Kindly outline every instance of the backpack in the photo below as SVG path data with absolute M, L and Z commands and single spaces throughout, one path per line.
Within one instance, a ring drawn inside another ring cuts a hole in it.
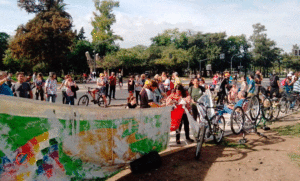
M 282 80 L 280 84 L 282 87 L 286 86 L 286 79 Z
M 271 76 L 270 86 L 273 87 L 277 87 L 276 75 L 275 77 L 275 74 L 272 78 Z

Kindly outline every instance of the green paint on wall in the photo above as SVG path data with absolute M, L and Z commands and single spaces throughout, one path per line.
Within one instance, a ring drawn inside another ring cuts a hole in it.
M 0 124 L 5 125 L 10 128 L 10 130 L 7 135 L 1 134 L 2 138 L 3 137 L 7 136 L 7 143 L 11 145 L 12 146 L 12 150 L 15 150 L 20 147 L 24 145 L 30 140 L 35 137 L 44 133 L 45 132 L 49 131 L 50 127 L 50 124 L 49 124 L 47 119 L 43 118 L 30 117 L 18 116 L 13 116 L 6 114 L 0 114 Z

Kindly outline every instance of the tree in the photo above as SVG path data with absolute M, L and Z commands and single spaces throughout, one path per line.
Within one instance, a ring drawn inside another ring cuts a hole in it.
M 253 25 L 253 34 L 250 38 L 253 44 L 254 49 L 252 51 L 253 56 L 254 60 L 254 65 L 263 68 L 263 73 L 265 76 L 268 72 L 268 68 L 272 67 L 274 60 L 275 62 L 274 57 L 278 57 L 278 50 L 277 50 L 275 41 L 271 40 L 267 38 L 267 34 L 262 32 L 268 31 L 265 28 L 265 26 L 259 23 Z
M 79 40 L 84 40 L 87 38 L 84 36 L 85 32 L 83 27 L 82 27 L 79 32 L 76 38 Z
M 0 67 L 1 67 L 5 66 L 3 64 L 3 60 L 6 49 L 7 51 L 8 45 L 8 41 L 10 36 L 6 33 L 2 32 L 0 32 Z
M 67 4 L 63 3 L 63 0 L 18 0 L 18 6 L 23 9 L 29 13 L 38 13 L 46 11 L 50 11 L 52 7 L 53 8 L 62 9 Z
M 119 46 L 115 45 L 115 40 L 124 40 L 118 35 L 114 35 L 113 31 L 111 28 L 112 24 L 116 22 L 116 20 L 115 16 L 112 12 L 114 7 L 119 7 L 119 3 L 118 1 L 110 0 L 104 0 L 100 2 L 100 0 L 94 0 L 96 10 L 99 11 L 100 15 L 96 12 L 92 13 L 94 14 L 94 20 L 92 20 L 92 23 L 93 29 L 91 33 L 93 40 L 94 48 L 97 53 L 99 53 L 100 57 L 104 56 L 108 53 L 113 52 L 119 50 Z
M 85 40 L 78 40 L 72 50 L 68 56 L 68 60 L 67 64 L 63 67 L 64 71 L 65 72 L 72 71 L 77 73 L 81 73 L 88 72 L 89 70 L 89 68 L 85 54 L 88 50 L 88 52 L 92 52 L 93 51 L 91 43 Z
M 67 59 L 67 56 L 70 51 L 70 46 L 72 45 L 72 41 L 74 37 L 74 33 L 71 31 L 72 25 L 71 16 L 66 12 L 64 10 L 60 4 L 56 4 L 49 9 L 48 4 L 46 3 L 46 11 L 37 11 L 36 16 L 25 25 L 26 26 L 22 25 L 18 27 L 16 35 L 9 46 L 13 56 L 17 59 L 24 60 L 24 59 L 29 60 L 33 62 L 33 64 L 41 64 L 47 66 L 48 70 L 56 71 L 60 71 L 64 65 Z M 58 0 L 56 1 L 50 1 L 52 2 L 63 2 Z M 44 2 L 49 2 L 49 0 Z M 31 10 L 34 12 L 36 10 Z

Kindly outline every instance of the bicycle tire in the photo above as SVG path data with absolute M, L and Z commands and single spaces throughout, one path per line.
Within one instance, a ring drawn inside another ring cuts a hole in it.
M 300 104 L 300 100 L 297 98 L 296 97 L 296 101 L 294 105 L 294 109 L 296 112 L 299 108 Z
M 273 116 L 272 113 L 272 103 L 270 99 L 269 98 L 265 98 L 262 105 L 262 116 L 266 121 L 270 121 L 271 120 Z
M 217 118 L 216 123 L 211 122 L 213 123 L 213 137 L 214 141 L 216 144 L 220 144 L 221 143 L 224 136 L 225 130 L 225 118 L 222 116 L 216 116 L 216 115 L 210 120 L 214 121 L 212 120 Z
M 232 132 L 237 135 L 240 134 L 244 126 L 245 121 L 244 112 L 242 108 L 238 106 L 234 108 L 231 114 L 230 119 L 230 124 Z M 238 127 L 236 130 L 236 126 Z
M 280 106 L 280 110 L 282 113 L 286 113 L 287 109 L 286 111 L 287 105 L 286 106 L 287 102 L 287 101 L 286 97 L 282 97 L 279 102 Z
M 196 148 L 196 152 L 195 159 L 198 160 L 200 158 L 201 150 L 204 140 L 206 129 L 206 128 L 204 125 L 200 127 L 198 133 L 196 140 L 197 142 Z
M 273 107 L 272 105 L 273 109 L 272 116 L 273 114 L 272 119 L 275 120 L 278 118 L 280 111 L 280 105 L 278 103 L 274 102 L 272 103 Z
M 89 99 L 87 95 L 84 95 L 80 97 L 77 104 L 79 106 L 88 106 L 89 102 Z
M 259 118 L 260 110 L 260 103 L 259 98 L 258 96 L 254 96 L 250 98 L 249 101 L 250 112 L 250 116 L 252 120 L 257 120 L 258 116 Z
M 99 96 L 97 100 L 97 101 L 99 108 L 102 104 L 104 107 L 104 101 L 102 96 Z

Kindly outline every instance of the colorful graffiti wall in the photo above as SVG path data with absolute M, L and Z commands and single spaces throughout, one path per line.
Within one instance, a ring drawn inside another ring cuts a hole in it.
M 167 148 L 169 139 L 170 121 L 170 107 L 160 108 L 127 110 L 123 109 L 79 108 L 75 106 L 61 105 L 40 102 L 12 97 L 0 96 L 0 180 L 61 180 L 102 178 L 110 175 L 119 170 L 132 161 L 151 151 L 155 150 L 159 152 Z

